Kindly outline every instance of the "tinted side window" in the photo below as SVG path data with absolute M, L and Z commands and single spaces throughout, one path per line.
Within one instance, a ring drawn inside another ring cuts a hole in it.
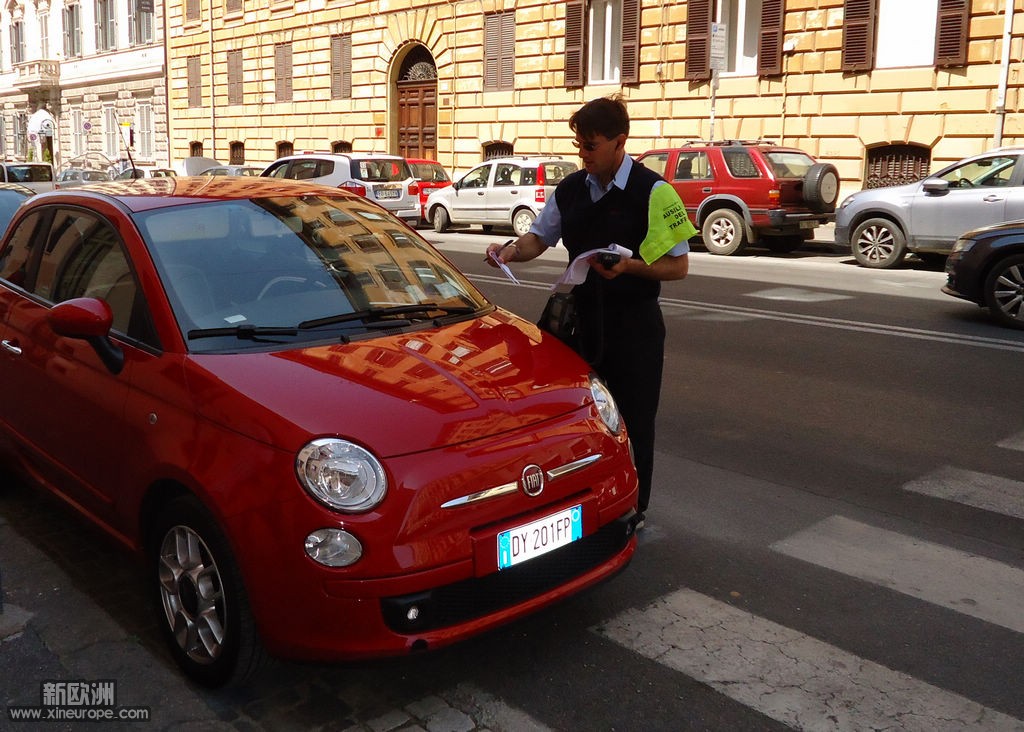
M 748 151 L 744 149 L 722 149 L 723 158 L 731 175 L 736 178 L 758 178 L 760 174 Z
M 54 217 L 40 262 L 38 275 L 33 289 L 38 296 L 55 303 L 78 297 L 93 297 L 105 300 L 113 311 L 113 328 L 124 333 L 129 333 L 137 292 L 136 281 L 118 236 L 110 224 L 89 213 L 61 210 Z
M 32 246 L 34 239 L 34 233 L 40 223 L 42 216 L 38 211 L 22 220 L 12 235 L 5 250 L 0 257 L 0 277 L 18 287 L 25 288 L 30 279 L 31 271 L 35 268 L 32 259 Z

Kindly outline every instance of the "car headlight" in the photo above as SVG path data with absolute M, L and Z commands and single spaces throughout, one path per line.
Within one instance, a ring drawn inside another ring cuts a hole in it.
M 955 243 L 951 253 L 955 254 L 969 251 L 974 246 L 976 242 L 974 239 L 964 238 L 959 238 Z
M 296 461 L 296 471 L 301 483 L 314 499 L 332 509 L 347 512 L 363 512 L 372 509 L 382 501 L 387 491 L 387 480 L 382 465 L 373 455 L 363 448 L 350 442 L 335 438 L 320 438 L 312 441 L 299 451 Z
M 616 435 L 620 433 L 622 426 L 622 419 L 611 393 L 601 380 L 591 375 L 590 380 L 590 387 L 595 406 L 602 420 L 611 433 Z
M 845 208 L 849 205 L 855 201 L 855 195 L 848 196 L 839 204 L 838 209 L 841 210 Z

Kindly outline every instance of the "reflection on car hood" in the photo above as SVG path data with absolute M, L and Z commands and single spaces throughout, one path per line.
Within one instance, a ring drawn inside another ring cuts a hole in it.
M 487 316 L 440 328 L 341 344 L 263 353 L 193 356 L 188 380 L 200 414 L 231 429 L 289 450 L 298 450 L 310 436 L 337 435 L 355 440 L 384 458 L 442 447 L 522 428 L 580 407 L 591 398 L 585 365 L 548 335 L 542 340 L 539 328 L 499 310 Z

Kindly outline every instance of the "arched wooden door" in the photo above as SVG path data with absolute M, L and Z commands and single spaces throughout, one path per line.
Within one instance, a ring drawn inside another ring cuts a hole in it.
M 437 159 L 437 73 L 433 58 L 425 47 L 418 46 L 410 51 L 403 62 L 397 83 L 398 125 L 398 155 L 409 158 Z

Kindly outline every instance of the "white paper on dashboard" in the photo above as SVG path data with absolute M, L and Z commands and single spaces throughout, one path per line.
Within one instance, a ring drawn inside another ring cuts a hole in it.
M 594 255 L 603 253 L 616 254 L 624 258 L 632 257 L 633 252 L 629 249 L 616 244 L 611 244 L 606 247 L 589 250 L 576 257 L 563 273 L 551 289 L 563 291 L 568 287 L 583 283 L 588 273 L 589 265 L 588 259 Z

